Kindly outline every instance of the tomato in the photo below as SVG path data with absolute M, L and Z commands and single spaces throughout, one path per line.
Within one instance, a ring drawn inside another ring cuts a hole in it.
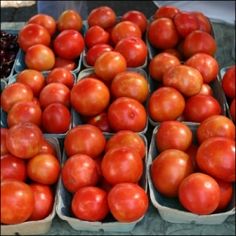
M 105 52 L 97 58 L 94 67 L 96 75 L 104 81 L 110 82 L 117 74 L 121 72 L 126 71 L 127 67 L 127 63 L 126 60 L 123 55 L 118 52 L 112 51 L 108 52 Z
M 69 10 L 64 10 L 59 16 L 57 22 L 57 29 L 60 31 L 71 29 L 78 31 L 80 31 L 82 28 L 82 23 L 83 25 L 82 19 L 79 13 L 79 12 L 76 11 L 71 9 L 67 9 Z
M 213 96 L 213 90 L 209 84 L 205 83 L 203 83 L 200 91 L 198 94 L 206 95 Z
M 56 156 L 55 156 L 51 154 L 38 154 L 31 158 L 27 163 L 27 174 L 31 180 L 32 180 L 38 183 L 49 185 L 54 184 L 57 182 L 60 172 L 60 165 L 59 161 Z
M 176 48 L 168 48 L 170 49 L 165 49 L 161 52 L 165 52 L 170 54 L 176 57 L 180 60 L 183 60 L 182 55 L 178 49 Z
M 192 56 L 197 53 L 204 53 L 214 56 L 217 48 L 216 42 L 214 38 L 209 34 L 203 31 L 197 30 L 192 32 L 184 39 L 183 49 L 185 57 L 188 58 Z
M 192 67 L 198 70 L 201 74 L 203 78 L 204 83 L 209 83 L 217 78 L 217 77 L 219 70 L 219 66 L 217 60 L 213 57 L 212 56 L 205 53 L 196 53 L 188 59 L 185 63 L 185 65 Z
M 213 115 L 202 121 L 197 129 L 197 138 L 199 143 L 201 143 L 207 139 L 211 137 L 224 137 L 229 138 L 233 140 L 235 139 L 235 127 L 234 123 L 230 119 L 225 116 L 221 115 Z
M 87 64 L 91 66 L 94 66 L 96 60 L 101 54 L 105 52 L 112 51 L 113 49 L 110 45 L 106 44 L 97 44 L 95 45 L 88 49 L 88 50 L 85 56 Z
M 132 98 L 125 97 L 121 97 L 116 99 L 115 99 L 113 103 L 109 106 L 108 111 L 108 120 L 111 127 L 115 132 L 122 130 L 130 130 L 136 132 L 140 132 L 144 130 L 146 126 L 147 120 L 147 116 L 145 108 L 141 103 L 136 100 Z
M 80 125 L 73 128 L 68 132 L 64 140 L 64 148 L 67 155 L 68 156 L 69 156 L 73 155 L 77 153 L 81 153 L 91 156 L 89 157 L 95 158 L 99 156 L 103 151 L 105 147 L 106 141 L 106 140 L 101 130 L 94 126 L 92 125 L 86 124 L 84 125 Z
M 193 173 L 184 179 L 181 183 L 179 187 L 179 193 L 178 195 L 180 203 L 182 204 L 184 208 L 193 213 L 200 215 L 207 215 L 213 213 L 217 207 L 220 201 L 220 189 L 218 184 L 215 180 L 215 179 L 210 176 L 203 173 Z
M 143 188 L 136 184 L 130 183 L 122 183 L 114 186 L 109 192 L 107 197 L 108 199 L 108 204 L 111 212 L 115 219 L 119 221 L 120 222 L 133 222 L 139 219 L 144 216 L 148 209 L 149 203 L 148 197 L 146 193 Z
M 183 65 L 178 65 L 176 66 L 171 68 L 164 74 L 163 79 L 163 85 L 173 87 L 180 91 L 183 95 L 188 96 L 192 96 L 199 93 L 201 89 L 203 82 L 203 78 L 200 72 L 196 69 L 189 66 Z
M 101 81 L 97 79 L 91 78 L 87 78 L 85 79 L 79 80 L 74 86 L 71 91 L 70 100 L 71 100 L 71 104 L 76 111 L 82 115 L 88 116 L 92 116 L 97 115 L 102 112 L 106 109 L 109 103 L 110 99 L 110 93 L 108 87 Z
M 72 71 L 76 68 L 76 64 L 74 60 L 66 59 L 60 57 L 56 57 L 55 59 L 55 63 L 53 68 L 55 68 L 62 67 L 67 69 L 71 71 Z
M 156 145 L 159 151 L 160 152 L 161 152 L 167 149 L 177 149 L 182 151 L 186 151 L 191 144 L 192 142 L 192 133 L 190 129 L 186 124 L 182 123 L 179 121 L 163 121 L 158 128 L 155 139 L 156 141 Z
M 39 99 L 40 105 L 43 109 L 47 107 L 46 106 L 50 105 L 50 104 L 58 102 L 68 107 L 70 106 L 70 89 L 65 85 L 61 83 L 57 83 L 53 82 L 46 85 L 42 90 L 39 96 Z
M 37 154 L 39 152 L 43 136 L 42 132 L 39 127 L 32 123 L 20 123 L 16 125 L 15 125 L 8 129 L 8 133 L 6 137 L 6 145 L 8 150 L 11 154 L 15 156 L 23 159 L 27 159 L 31 158 Z
M 231 116 L 233 121 L 235 122 L 236 113 L 235 110 L 235 105 L 236 107 L 235 102 L 235 98 L 234 98 L 231 103 L 230 106 L 230 114 Z
M 51 103 L 43 110 L 42 117 L 42 124 L 43 130 L 47 133 L 56 133 L 54 134 L 64 133 L 68 131 L 70 127 L 71 121 L 71 114 L 68 108 L 64 105 L 60 103 Z
M 193 167 L 191 159 L 186 153 L 180 150 L 174 149 L 169 149 L 160 153 L 152 162 L 150 172 L 151 170 L 151 175 L 152 181 L 157 191 L 167 197 L 178 197 L 178 189 L 180 184 L 183 179 L 193 172 Z
M 132 148 L 137 151 L 140 155 L 141 158 L 144 158 L 146 153 L 146 145 L 143 139 L 136 133 L 132 131 L 128 130 L 121 130 L 116 133 L 107 141 L 105 149 L 106 151 L 117 148 L 125 146 Z
M 10 84 L 4 88 L 1 94 L 1 105 L 2 109 L 6 112 L 8 112 L 14 104 L 20 101 L 32 101 L 33 97 L 33 93 L 31 88 L 27 85 L 26 85 L 22 83 L 17 82 Z
M 82 154 L 77 154 L 70 156 L 65 162 L 61 173 L 63 183 L 65 187 L 69 192 L 74 193 L 80 188 L 86 186 L 95 186 L 98 181 L 99 176 L 98 173 L 98 169 L 96 163 L 90 156 Z
M 137 67 L 142 66 L 145 64 L 147 57 L 147 47 L 145 43 L 142 39 L 137 37 L 132 36 L 120 40 L 116 45 L 114 49 L 114 50 L 119 52 L 125 57 L 127 64 L 128 67 Z
M 113 28 L 111 32 L 111 39 L 115 46 L 121 39 L 122 39 L 133 36 L 134 37 L 142 38 L 142 33 L 138 25 L 130 21 L 120 21 L 120 22 L 116 24 Z
M 109 209 L 107 199 L 107 193 L 103 190 L 97 187 L 91 186 L 87 186 L 89 187 L 83 187 L 79 189 L 78 190 L 74 195 L 72 199 L 71 206 L 72 211 L 76 218 L 80 219 L 81 220 L 92 221 L 90 222 L 97 221 L 102 221 L 107 215 L 109 211 Z
M 53 46 L 55 54 L 62 58 L 72 60 L 78 58 L 84 49 L 85 44 L 84 41 L 83 37 L 80 32 L 70 29 L 72 30 L 64 30 L 58 34 L 53 43 Z
M 163 77 L 163 76 L 167 70 L 168 71 L 171 68 L 175 66 L 180 65 L 180 61 L 176 56 L 169 54 L 171 53 L 161 52 L 163 53 L 159 53 L 152 58 L 148 66 L 148 70 L 150 74 L 152 79 L 159 81 L 162 81 Z
M 28 20 L 27 24 L 31 23 L 38 24 L 46 28 L 51 36 L 53 36 L 56 31 L 56 26 L 57 28 L 56 21 L 52 16 L 45 14 L 39 13 L 35 15 L 34 15 Z
M 25 161 L 10 154 L 6 154 L 1 156 L 1 181 L 5 179 L 13 179 L 18 180 L 24 182 L 26 179 L 26 165 Z
M 70 89 L 72 88 L 74 83 L 74 79 L 73 75 L 70 70 L 69 70 L 66 68 L 60 67 L 62 68 L 55 68 L 50 71 L 46 78 L 46 82 L 49 83 L 51 83 L 56 82 L 61 83 L 65 85 Z
M 142 33 L 143 34 L 146 30 L 148 23 L 147 19 L 143 12 L 136 10 L 130 10 L 126 12 L 121 16 L 121 21 L 130 21 L 138 25 Z
M 220 115 L 221 113 L 221 107 L 219 103 L 214 97 L 208 95 L 204 95 L 198 94 L 188 98 L 186 101 L 184 112 L 184 115 L 187 121 L 197 122 L 201 122 L 207 118 L 213 115 Z
M 231 68 L 228 68 L 223 76 L 222 81 L 222 87 L 227 97 L 228 96 L 230 98 L 234 98 L 235 96 L 235 81 L 236 83 L 235 79 L 235 75 L 236 71 L 235 70 L 236 66 L 232 66 Z
M 40 150 L 38 154 L 42 154 L 46 153 L 51 154 L 55 156 L 56 156 L 56 151 L 53 146 L 47 139 L 43 139 L 41 143 L 41 145 Z
M 128 97 L 133 98 L 137 100 L 142 103 L 144 103 L 147 99 L 149 92 L 149 87 L 147 79 L 141 74 L 137 72 L 133 71 L 126 71 L 120 73 L 116 75 L 112 81 L 110 88 L 111 94 L 112 94 L 114 98 L 123 97 Z
M 53 206 L 54 202 L 54 195 L 52 190 L 50 186 L 36 183 L 31 183 L 30 186 L 34 196 L 34 208 L 29 220 L 39 220 L 43 219 L 49 215 L 52 211 Z
M 156 122 L 158 122 L 170 120 L 175 120 L 181 115 L 184 110 L 185 106 L 185 100 L 183 96 L 179 91 L 174 88 L 170 87 L 161 87 L 153 92 L 150 97 L 148 104 L 148 112 L 150 116 L 150 118 Z
M 106 112 L 103 112 L 99 114 L 88 119 L 87 122 L 89 124 L 93 125 L 97 127 L 103 132 L 111 132 L 111 129 L 109 124 L 108 117 Z
M 26 25 L 22 27 L 18 34 L 18 43 L 21 49 L 25 52 L 26 52 L 28 48 L 32 46 L 37 44 L 41 44 L 47 46 L 49 46 L 51 41 L 51 37 L 47 29 L 44 27 L 38 24 L 32 23 L 28 24 L 26 24 Z
M 95 45 L 98 44 L 105 44 L 109 43 L 109 38 L 110 36 L 108 32 L 106 31 L 101 27 L 97 25 L 93 25 L 95 26 L 90 27 L 86 32 L 84 37 L 85 43 L 88 48 L 90 48 Z
M 174 48 L 177 44 L 179 40 L 179 36 L 175 26 L 171 18 L 158 18 L 150 23 L 148 29 L 147 35 L 148 39 L 153 47 L 163 49 Z
M 95 8 L 91 11 L 89 13 L 87 17 L 87 21 L 89 26 L 90 27 L 94 25 L 98 25 L 105 29 L 114 26 L 116 22 L 116 14 L 113 9 L 107 6 L 101 6 Z
M 34 201 L 34 199 L 32 191 L 28 184 L 25 183 L 20 181 L 14 180 L 3 180 L 5 181 L 1 181 L 1 224 L 17 224 L 22 223 L 29 219 L 29 218 L 33 211 Z
M 175 15 L 179 12 L 181 11 L 176 7 L 171 5 L 166 5 L 164 6 L 160 6 L 155 12 L 153 16 L 154 19 L 161 18 L 169 18 L 174 19 Z
M 202 12 L 194 11 L 195 12 L 190 12 L 191 14 L 195 16 L 198 22 L 198 26 L 199 30 L 206 32 L 210 34 L 211 34 L 212 29 L 211 24 L 209 20 Z
M 234 182 L 235 180 L 235 142 L 234 140 L 223 137 L 211 137 L 202 142 L 198 150 L 196 158 L 199 168 L 204 172 L 216 178 L 229 182 Z
M 28 68 L 40 71 L 44 71 L 52 69 L 55 63 L 55 56 L 53 51 L 48 47 L 44 45 L 40 44 L 36 44 L 27 49 L 25 56 L 25 63 Z
M 6 145 L 6 137 L 8 132 L 8 128 L 6 128 L 0 127 L 0 131 L 1 139 L 0 139 L 1 141 L 0 146 L 1 144 L 0 149 L 0 156 L 7 154 L 8 154 L 8 151 Z

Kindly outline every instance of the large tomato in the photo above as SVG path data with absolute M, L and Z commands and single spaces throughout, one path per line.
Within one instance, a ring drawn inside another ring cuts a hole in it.
M 198 11 L 195 11 L 190 13 L 192 14 L 197 18 L 199 29 L 200 30 L 208 33 L 211 34 L 212 29 L 211 24 L 209 20 L 203 13 Z
M 236 69 L 235 71 L 236 66 L 231 66 L 233 67 L 228 68 L 223 76 L 222 81 L 222 87 L 226 95 L 227 96 L 231 98 L 234 98 L 235 96 L 235 83 L 236 83 L 235 79 L 236 75 L 235 76 L 236 71 Z
M 0 154 L 1 156 L 7 154 L 8 152 L 6 145 L 6 137 L 8 132 L 8 128 L 6 128 L 0 127 L 1 142 L 0 145 Z
M 55 63 L 53 68 L 55 68 L 62 67 L 67 69 L 71 71 L 72 71 L 76 68 L 76 64 L 74 60 L 61 58 L 62 57 L 56 57 L 55 59 Z
M 169 149 L 160 153 L 153 161 L 151 165 L 151 177 L 154 185 L 157 191 L 158 191 L 165 196 L 170 197 L 178 197 L 178 189 L 181 182 L 184 178 L 193 172 L 193 167 L 191 159 L 186 153 L 180 150 L 174 149 Z
M 164 5 L 166 6 L 162 6 L 158 8 L 155 12 L 153 16 L 154 19 L 161 18 L 169 18 L 174 19 L 175 15 L 179 12 L 181 11 L 176 7 L 171 5 Z
M 220 201 L 220 188 L 218 184 L 215 179 L 210 176 L 203 173 L 193 173 L 184 179 L 181 183 L 179 187 L 179 191 L 178 195 L 180 203 L 189 211 L 196 214 L 203 215 L 207 215 L 213 213 L 217 207 Z
M 91 117 L 85 122 L 92 125 L 93 125 L 97 127 L 103 132 L 111 132 L 111 129 L 108 121 L 108 117 L 106 112 L 103 112 L 99 114 Z
M 236 180 L 235 175 L 235 141 L 231 139 L 223 137 L 211 137 L 202 142 L 198 149 L 196 158 L 198 166 L 203 172 L 207 173 L 212 176 L 228 182 L 233 182 Z

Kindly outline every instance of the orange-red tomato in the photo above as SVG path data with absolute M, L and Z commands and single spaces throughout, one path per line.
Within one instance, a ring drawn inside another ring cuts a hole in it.
M 155 12 L 153 16 L 154 19 L 161 18 L 169 18 L 173 19 L 178 12 L 180 12 L 180 11 L 177 7 L 170 5 L 164 5 L 166 6 L 162 6 L 158 8 Z

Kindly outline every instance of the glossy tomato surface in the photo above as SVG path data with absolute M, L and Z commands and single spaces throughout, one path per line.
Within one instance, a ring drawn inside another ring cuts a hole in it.
M 225 73 L 222 79 L 222 87 L 226 95 L 227 96 L 231 98 L 234 98 L 235 96 L 235 75 L 236 71 L 235 70 L 236 66 L 231 66 L 233 67 L 228 68 Z

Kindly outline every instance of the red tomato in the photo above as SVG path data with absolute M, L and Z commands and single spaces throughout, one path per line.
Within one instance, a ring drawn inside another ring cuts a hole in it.
M 234 98 L 231 103 L 230 106 L 230 114 L 231 116 L 233 121 L 235 122 L 236 113 L 235 110 L 235 106 L 236 106 L 235 102 L 235 98 Z
M 177 7 L 169 5 L 164 5 L 166 6 L 162 6 L 158 8 L 155 12 L 153 16 L 154 19 L 161 18 L 169 18 L 173 19 L 178 12 L 180 12 L 180 11 Z
M 170 87 L 161 87 L 153 92 L 150 97 L 148 104 L 148 112 L 152 120 L 156 122 L 158 122 L 170 120 L 175 120 L 181 115 L 184 110 L 185 106 L 185 100 L 183 96 L 179 91 L 174 88 Z
M 192 132 L 189 127 L 185 124 L 180 122 L 181 121 L 163 121 L 158 128 L 156 135 L 156 145 L 159 151 L 160 152 L 161 152 L 167 149 L 177 149 L 182 151 L 186 151 L 188 149 L 192 142 Z
M 205 83 L 203 83 L 200 91 L 198 94 L 206 95 L 213 96 L 213 90 L 209 84 Z
M 179 193 L 178 195 L 180 203 L 182 204 L 184 208 L 193 213 L 200 215 L 207 215 L 213 213 L 217 207 L 220 201 L 220 189 L 218 184 L 215 180 L 215 179 L 208 175 L 201 173 L 193 173 L 184 179 L 181 183 L 179 187 Z
M 65 162 L 63 166 L 61 174 L 62 174 L 62 180 L 65 187 L 69 192 L 74 193 L 79 189 L 82 187 L 87 186 L 95 186 L 98 181 L 99 176 L 98 169 L 96 163 L 90 156 L 82 154 L 76 154 L 74 155 L 69 157 Z
M 1 139 L 0 139 L 1 141 L 0 146 L 1 144 L 0 149 L 0 156 L 4 155 L 9 153 L 6 146 L 6 137 L 8 132 L 8 128 L 6 128 L 0 127 L 0 131 Z
M 33 93 L 31 89 L 28 85 L 23 84 L 23 83 L 16 82 L 11 84 L 5 87 L 1 94 L 1 105 L 2 109 L 6 112 L 8 112 L 14 104 L 20 101 L 32 101 L 33 97 Z
M 27 24 L 31 23 L 38 24 L 46 28 L 51 36 L 53 36 L 56 31 L 56 27 L 57 27 L 55 19 L 51 16 L 46 14 L 38 13 L 39 14 L 34 15 L 28 20 Z
M 18 180 L 24 182 L 26 179 L 26 165 L 25 161 L 10 154 L 6 154 L 1 156 L 1 181 L 5 179 L 13 179 Z
M 174 48 L 177 44 L 179 40 L 179 36 L 175 26 L 171 18 L 158 18 L 150 23 L 149 26 L 147 34 L 148 39 L 152 45 L 153 47 L 163 49 Z
M 56 156 L 56 151 L 53 146 L 47 139 L 43 139 L 41 143 L 41 145 L 40 150 L 38 154 L 44 154 L 46 153 L 51 154 L 55 156 Z
M 48 47 L 42 44 L 36 44 L 27 49 L 25 56 L 25 63 L 28 68 L 40 71 L 44 71 L 52 69 L 55 63 L 55 56 L 53 51 Z
M 161 52 L 165 52 L 170 54 L 176 57 L 180 60 L 183 60 L 181 52 L 176 48 L 168 48 L 170 49 L 165 49 Z
M 51 154 L 38 154 L 33 157 L 28 161 L 27 166 L 27 173 L 30 179 L 38 183 L 49 185 L 54 184 L 57 182 L 60 172 L 60 165 L 59 161 L 56 156 L 55 156 Z
M 34 204 L 34 200 L 33 193 L 29 185 L 23 182 L 15 180 L 3 180 L 5 181 L 1 181 L 1 224 L 17 224 L 22 223 L 29 219 L 29 218 L 33 211 Z
M 109 209 L 107 199 L 107 193 L 103 190 L 97 187 L 91 186 L 87 186 L 89 187 L 83 187 L 79 189 L 78 190 L 74 195 L 72 199 L 71 207 L 72 211 L 76 218 L 80 219 L 81 220 L 92 221 L 90 222 L 97 221 L 102 221 L 107 215 L 109 211 Z
M 145 43 L 142 39 L 137 37 L 132 36 L 120 40 L 116 45 L 114 50 L 119 52 L 125 57 L 127 64 L 128 67 L 137 67 L 142 66 L 145 64 L 147 57 L 147 47 Z
M 66 59 L 72 60 L 78 58 L 84 49 L 85 44 L 84 41 L 83 37 L 80 32 L 70 29 L 72 30 L 64 30 L 58 34 L 53 43 L 54 52 L 60 57 Z
M 42 117 L 42 126 L 45 132 L 48 133 L 56 133 L 54 134 L 64 133 L 68 131 L 70 127 L 71 121 L 71 114 L 68 108 L 64 105 L 60 103 L 51 103 L 43 110 Z
M 211 24 L 209 20 L 202 12 L 197 12 L 195 11 L 190 13 L 192 14 L 197 18 L 199 29 L 200 30 L 208 33 L 211 34 L 212 29 Z
M 54 195 L 52 190 L 50 186 L 37 183 L 36 183 L 29 184 L 34 196 L 34 208 L 29 220 L 39 220 L 43 219 L 49 215 L 52 211 L 53 206 L 54 202 Z
M 147 99 L 149 92 L 149 87 L 147 79 L 141 74 L 137 72 L 133 71 L 126 71 L 120 73 L 116 75 L 112 81 L 110 88 L 111 94 L 112 94 L 114 98 L 123 97 L 128 97 L 133 98 L 137 100 L 142 103 L 144 103 Z
M 8 131 L 8 133 L 6 137 L 6 145 L 8 150 L 11 154 L 15 156 L 23 159 L 27 159 L 31 158 L 36 155 L 39 151 L 41 146 L 41 142 L 43 138 L 43 136 L 42 132 L 39 127 L 32 123 L 19 123 L 19 124 L 12 126 Z
M 199 143 L 201 143 L 207 139 L 211 137 L 224 137 L 229 138 L 233 140 L 235 139 L 235 127 L 234 123 L 230 119 L 225 116 L 221 115 L 213 115 L 202 121 L 197 129 L 197 138 Z
M 111 127 L 115 132 L 122 130 L 130 130 L 136 132 L 140 132 L 144 130 L 146 126 L 147 120 L 147 116 L 146 111 L 143 105 L 135 99 L 126 97 L 121 97 L 119 98 L 118 98 L 109 106 L 108 111 L 108 120 Z
M 110 93 L 108 87 L 101 81 L 97 79 L 91 78 L 87 78 L 85 79 L 79 80 L 73 87 L 71 91 L 70 100 L 71 100 L 71 104 L 76 111 L 82 115 L 88 116 L 92 116 L 97 115 L 104 111 L 107 107 L 109 103 L 110 99 Z
M 180 184 L 183 179 L 193 172 L 193 167 L 191 159 L 186 153 L 180 150 L 174 149 L 169 149 L 160 153 L 153 161 L 151 165 L 151 177 L 154 185 L 157 191 L 158 191 L 165 196 L 170 197 L 178 197 L 178 189 Z
M 93 125 L 97 127 L 103 132 L 111 132 L 111 129 L 108 121 L 108 117 L 106 112 L 103 112 L 99 114 L 88 119 L 87 122 L 89 124 Z
M 102 6 L 94 8 L 92 11 L 90 11 L 88 15 L 87 20 L 89 27 L 90 27 L 94 25 L 98 25 L 103 28 L 105 29 L 113 26 L 116 22 L 116 14 L 113 9 L 107 6 Z
M 227 69 L 224 75 L 223 74 L 222 83 L 222 87 L 226 95 L 227 96 L 231 98 L 234 98 L 235 96 L 235 83 L 236 83 L 235 79 L 235 75 L 236 71 L 235 70 L 236 66 L 232 66 L 231 68 Z
M 198 166 L 203 172 L 207 173 L 212 176 L 228 182 L 234 182 L 235 180 L 235 142 L 234 140 L 223 137 L 211 137 L 202 142 L 198 150 L 196 158 Z
M 212 56 L 205 53 L 196 53 L 188 59 L 185 63 L 186 65 L 194 68 L 198 70 L 201 74 L 203 78 L 204 83 L 209 83 L 214 80 L 215 80 L 218 74 L 219 70 L 219 66 L 217 60 L 213 57 Z
M 152 79 L 159 81 L 162 81 L 163 77 L 163 76 L 167 70 L 168 70 L 172 67 L 179 65 L 180 65 L 180 60 L 175 56 L 165 52 L 158 53 L 158 54 L 152 58 L 148 66 L 148 69 Z
M 197 122 L 201 122 L 207 118 L 213 115 L 220 115 L 221 113 L 221 107 L 219 103 L 214 97 L 208 95 L 204 95 L 198 94 L 187 99 L 186 102 L 184 112 L 184 117 L 185 117 L 187 121 Z
M 171 68 L 164 74 L 163 79 L 163 85 L 173 87 L 180 91 L 183 95 L 188 96 L 192 96 L 199 93 L 201 89 L 203 82 L 203 78 L 200 72 L 196 69 L 189 66 L 183 65 L 178 65 L 176 66 Z
M 55 63 L 53 68 L 55 68 L 62 67 L 67 69 L 71 71 L 72 71 L 76 68 L 76 64 L 75 61 L 67 59 L 62 58 L 60 57 L 56 57 L 55 59 Z
M 64 146 L 67 156 L 69 156 L 73 155 L 77 153 L 82 153 L 88 155 L 93 158 L 95 158 L 99 156 L 103 151 L 105 147 L 106 141 L 106 140 L 101 130 L 96 127 L 92 125 L 87 124 L 85 125 L 80 125 L 73 128 L 68 132 L 64 140 Z
M 108 82 L 112 80 L 117 74 L 121 72 L 126 71 L 127 67 L 127 63 L 126 60 L 123 55 L 118 52 L 112 51 L 108 52 L 105 52 L 97 58 L 94 67 L 96 75 L 103 80 Z
M 59 16 L 58 20 L 57 21 L 57 29 L 60 31 L 71 29 L 78 31 L 80 31 L 82 28 L 82 23 L 83 25 L 82 19 L 79 13 L 79 12 L 76 11 L 71 9 L 67 9 L 69 10 L 64 10 Z
M 123 183 L 115 185 L 109 192 L 108 195 L 108 204 L 111 212 L 115 219 L 119 221 L 120 222 L 133 222 L 139 219 L 144 216 L 148 209 L 149 203 L 148 197 L 146 193 L 143 188 L 136 184 L 130 183 Z
M 51 41 L 51 37 L 47 29 L 44 27 L 38 24 L 32 23 L 28 24 L 26 24 L 20 31 L 18 35 L 18 43 L 21 49 L 25 52 L 26 52 L 28 48 L 32 46 L 37 44 L 41 44 L 47 46 L 49 46 Z

